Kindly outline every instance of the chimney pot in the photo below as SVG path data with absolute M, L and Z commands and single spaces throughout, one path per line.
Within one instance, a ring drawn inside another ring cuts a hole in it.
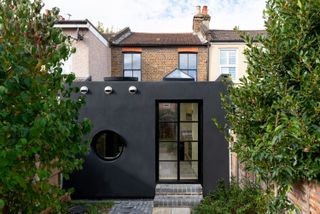
M 196 6 L 196 14 L 200 14 L 201 12 L 201 6 L 197 5 L 199 6 Z
M 202 14 L 207 15 L 208 13 L 208 9 L 206 5 L 202 7 Z

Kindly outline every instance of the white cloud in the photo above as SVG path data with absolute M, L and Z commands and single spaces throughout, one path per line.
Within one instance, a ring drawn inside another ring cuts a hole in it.
M 211 19 L 210 28 L 219 29 L 231 29 L 235 26 L 240 26 L 240 29 L 262 29 L 263 25 L 262 12 L 265 4 L 264 0 L 201 0 L 197 1 L 191 0 L 107 0 L 92 0 L 88 1 L 82 0 L 44 0 L 45 8 L 51 8 L 55 6 L 59 7 L 63 16 L 68 17 L 66 14 L 72 14 L 71 19 L 83 19 L 88 18 L 93 24 L 97 24 L 99 20 L 106 27 L 112 27 L 119 29 L 129 26 L 132 31 L 147 32 L 192 32 L 192 19 L 195 12 L 195 6 L 200 5 L 207 4 Z

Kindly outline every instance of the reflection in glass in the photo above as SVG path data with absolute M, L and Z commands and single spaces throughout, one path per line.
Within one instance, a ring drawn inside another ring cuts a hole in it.
M 159 106 L 159 120 L 164 122 L 171 121 L 177 121 L 177 104 L 175 103 L 160 103 Z
M 161 162 L 160 160 L 159 165 L 159 179 L 164 180 L 173 180 L 177 179 L 177 162 Z
M 138 54 L 132 54 L 132 69 L 140 69 L 141 67 L 141 61 L 140 56 L 142 55 Z
M 228 64 L 228 58 L 227 60 L 228 54 L 228 50 L 220 50 L 220 64 L 223 65 Z
M 232 79 L 235 79 L 236 71 L 235 67 L 221 67 L 221 73 L 224 74 L 230 74 Z
M 188 69 L 188 54 L 179 54 L 179 68 L 182 69 Z
M 189 54 L 189 64 L 188 69 L 197 69 L 197 55 L 195 54 Z
M 124 145 L 123 138 L 122 140 L 121 136 L 116 133 L 112 131 L 104 131 L 99 133 L 93 138 L 92 145 L 94 150 L 98 155 L 104 159 L 109 160 L 115 159 L 115 158 L 119 157 L 123 149 Z
M 132 69 L 131 63 L 132 61 L 131 54 L 124 54 L 124 69 Z
M 162 141 L 175 141 L 177 138 L 177 124 L 175 123 L 159 123 L 159 140 Z
M 137 77 L 139 81 L 141 80 L 140 73 L 140 71 L 134 70 L 133 73 L 132 77 Z
M 180 156 L 179 160 L 185 161 L 190 160 L 198 160 L 198 142 L 180 142 Z
M 198 123 L 182 122 L 180 124 L 180 140 L 183 141 L 198 141 Z
M 180 121 L 198 121 L 198 103 L 181 103 L 180 106 Z
M 177 143 L 175 142 L 160 142 L 159 145 L 159 160 L 177 160 Z
M 198 179 L 198 161 L 180 161 L 180 179 L 185 180 L 191 180 Z
M 132 75 L 132 70 L 125 70 L 124 72 L 124 76 L 127 77 L 131 77 Z
M 195 70 L 190 70 L 187 72 L 189 76 L 193 77 L 194 80 L 197 80 L 197 71 Z
M 229 53 L 229 64 L 234 65 L 236 64 L 236 51 L 234 50 L 230 50 Z

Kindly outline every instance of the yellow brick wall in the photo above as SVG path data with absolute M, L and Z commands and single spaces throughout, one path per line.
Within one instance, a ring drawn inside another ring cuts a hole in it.
M 142 49 L 141 55 L 142 59 L 142 81 L 162 81 L 163 77 L 165 76 L 178 67 L 179 54 L 178 49 L 184 47 L 158 47 L 152 48 L 146 47 Z M 207 60 L 208 56 L 206 47 L 194 47 L 198 49 L 198 53 L 197 57 L 198 63 L 198 81 L 206 81 L 207 75 Z M 112 53 L 112 76 L 123 76 L 123 59 L 122 48 L 117 47 L 113 47 L 111 51 Z

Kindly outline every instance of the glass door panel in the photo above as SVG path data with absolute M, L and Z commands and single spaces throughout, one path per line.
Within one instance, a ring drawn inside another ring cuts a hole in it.
M 162 180 L 177 180 L 177 163 L 176 161 L 172 162 L 166 161 L 167 162 L 161 161 L 159 163 L 159 179 Z
M 164 122 L 176 122 L 178 117 L 177 114 L 177 103 L 160 103 L 159 106 L 159 121 Z
M 198 103 L 174 102 L 167 102 L 165 103 L 159 103 L 158 108 L 158 163 L 158 177 L 159 181 L 173 182 L 186 181 L 197 181 L 199 178 L 198 174 L 199 146 L 199 105 Z
M 159 147 L 159 160 L 177 160 L 177 146 L 176 142 L 160 142 Z
M 171 122 L 167 123 L 161 122 L 159 124 L 159 140 L 162 141 L 176 141 L 177 139 L 177 123 L 173 123 Z
M 198 142 L 180 142 L 180 150 L 179 154 L 180 154 L 179 160 L 181 161 L 185 161 L 198 160 Z
M 183 180 L 194 180 L 198 179 L 198 161 L 181 161 L 179 162 L 180 164 L 180 179 Z
M 180 122 L 180 141 L 198 141 L 198 123 L 196 122 Z
M 198 103 L 181 103 L 180 106 L 180 121 L 198 121 Z

